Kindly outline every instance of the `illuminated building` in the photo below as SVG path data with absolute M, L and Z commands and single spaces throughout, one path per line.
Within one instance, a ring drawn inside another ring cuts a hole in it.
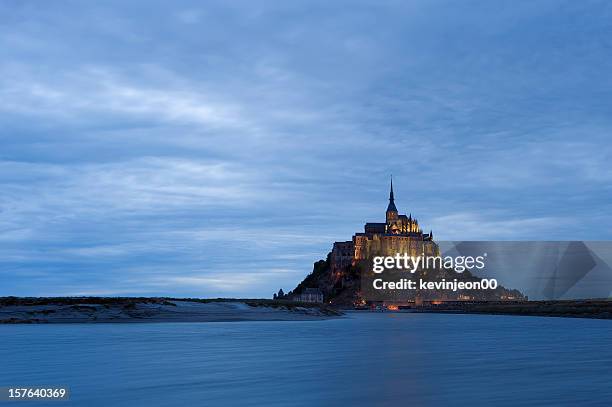
M 384 223 L 365 223 L 364 232 L 356 233 L 351 241 L 339 242 L 334 243 L 331 255 L 331 265 L 332 271 L 338 271 L 374 256 L 392 256 L 398 253 L 407 253 L 411 256 L 418 256 L 424 254 L 430 256 L 435 256 L 439 254 L 438 246 L 433 240 L 433 233 L 424 233 L 419 225 L 418 220 L 410 215 L 399 214 L 395 204 L 392 179 L 391 181 L 389 203 L 386 211 Z

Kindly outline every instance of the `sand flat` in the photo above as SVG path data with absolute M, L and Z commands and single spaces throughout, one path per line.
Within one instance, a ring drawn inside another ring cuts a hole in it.
M 70 304 L 22 305 L 6 305 L 0 307 L 0 323 L 78 323 L 123 322 L 217 322 L 240 321 L 273 321 L 316 320 L 340 316 L 325 311 L 318 307 L 282 306 L 255 306 L 239 301 L 202 302 L 192 301 L 173 300 L 160 302 L 140 302 L 101 304 L 84 303 Z

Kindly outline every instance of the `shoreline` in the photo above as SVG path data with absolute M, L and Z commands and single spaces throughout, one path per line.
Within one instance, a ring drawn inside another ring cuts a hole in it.
M 545 317 L 578 318 L 601 319 L 612 319 L 612 300 L 608 299 L 582 299 L 584 300 L 528 301 L 471 302 L 452 302 L 420 306 L 399 307 L 396 311 L 383 309 L 382 312 L 429 313 L 463 314 L 492 315 L 536 316 Z M 367 312 L 370 310 L 358 310 L 356 312 Z
M 499 303 L 477 304 L 471 306 L 466 309 L 462 309 L 462 307 L 452 306 L 437 310 L 431 310 L 435 312 L 473 314 L 502 315 L 574 318 L 603 319 L 612 319 L 612 301 L 603 299 L 601 300 L 571 300 L 549 301 L 532 301 L 507 304 Z
M 0 324 L 37 324 L 60 323 L 118 323 L 179 322 L 224 322 L 247 321 L 291 321 L 320 320 L 340 317 L 344 313 L 319 304 L 308 304 L 262 300 L 222 299 L 200 299 L 148 298 L 70 297 L 60 298 L 31 298 L 1 297 L 0 302 Z
M 612 300 L 606 299 L 543 301 L 451 302 L 416 306 L 401 306 L 391 309 L 380 307 L 370 309 L 338 308 L 316 303 L 303 303 L 280 300 L 254 299 L 210 299 L 155 297 L 0 297 L 0 324 L 92 323 L 204 322 L 273 321 L 291 321 L 322 320 L 341 317 L 346 313 L 376 312 L 395 313 L 435 313 L 458 314 L 533 316 L 571 318 L 612 319 Z

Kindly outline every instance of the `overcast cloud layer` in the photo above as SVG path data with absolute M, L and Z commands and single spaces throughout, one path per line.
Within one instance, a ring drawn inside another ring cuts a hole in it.
M 393 173 L 398 209 L 414 216 L 439 239 L 598 240 L 612 238 L 612 23 L 612 9 L 608 2 L 535 1 L 305 2 L 121 2 L 51 2 L 3 1 L 0 12 L 0 295 L 140 295 L 268 297 L 279 288 L 290 289 L 329 251 L 334 240 L 347 240 L 368 221 L 384 220 L 389 176 Z

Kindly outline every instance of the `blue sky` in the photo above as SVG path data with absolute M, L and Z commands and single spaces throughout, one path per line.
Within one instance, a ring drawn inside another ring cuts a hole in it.
M 329 251 L 334 240 L 347 240 L 368 221 L 382 220 L 387 202 L 389 174 L 393 174 L 398 210 L 412 214 L 439 239 L 599 240 L 612 238 L 612 24 L 612 7 L 606 2 L 539 1 L 243 2 L 49 2 L 3 1 L 0 12 L 0 295 L 142 295 L 267 297 L 279 288 L 290 289 Z

